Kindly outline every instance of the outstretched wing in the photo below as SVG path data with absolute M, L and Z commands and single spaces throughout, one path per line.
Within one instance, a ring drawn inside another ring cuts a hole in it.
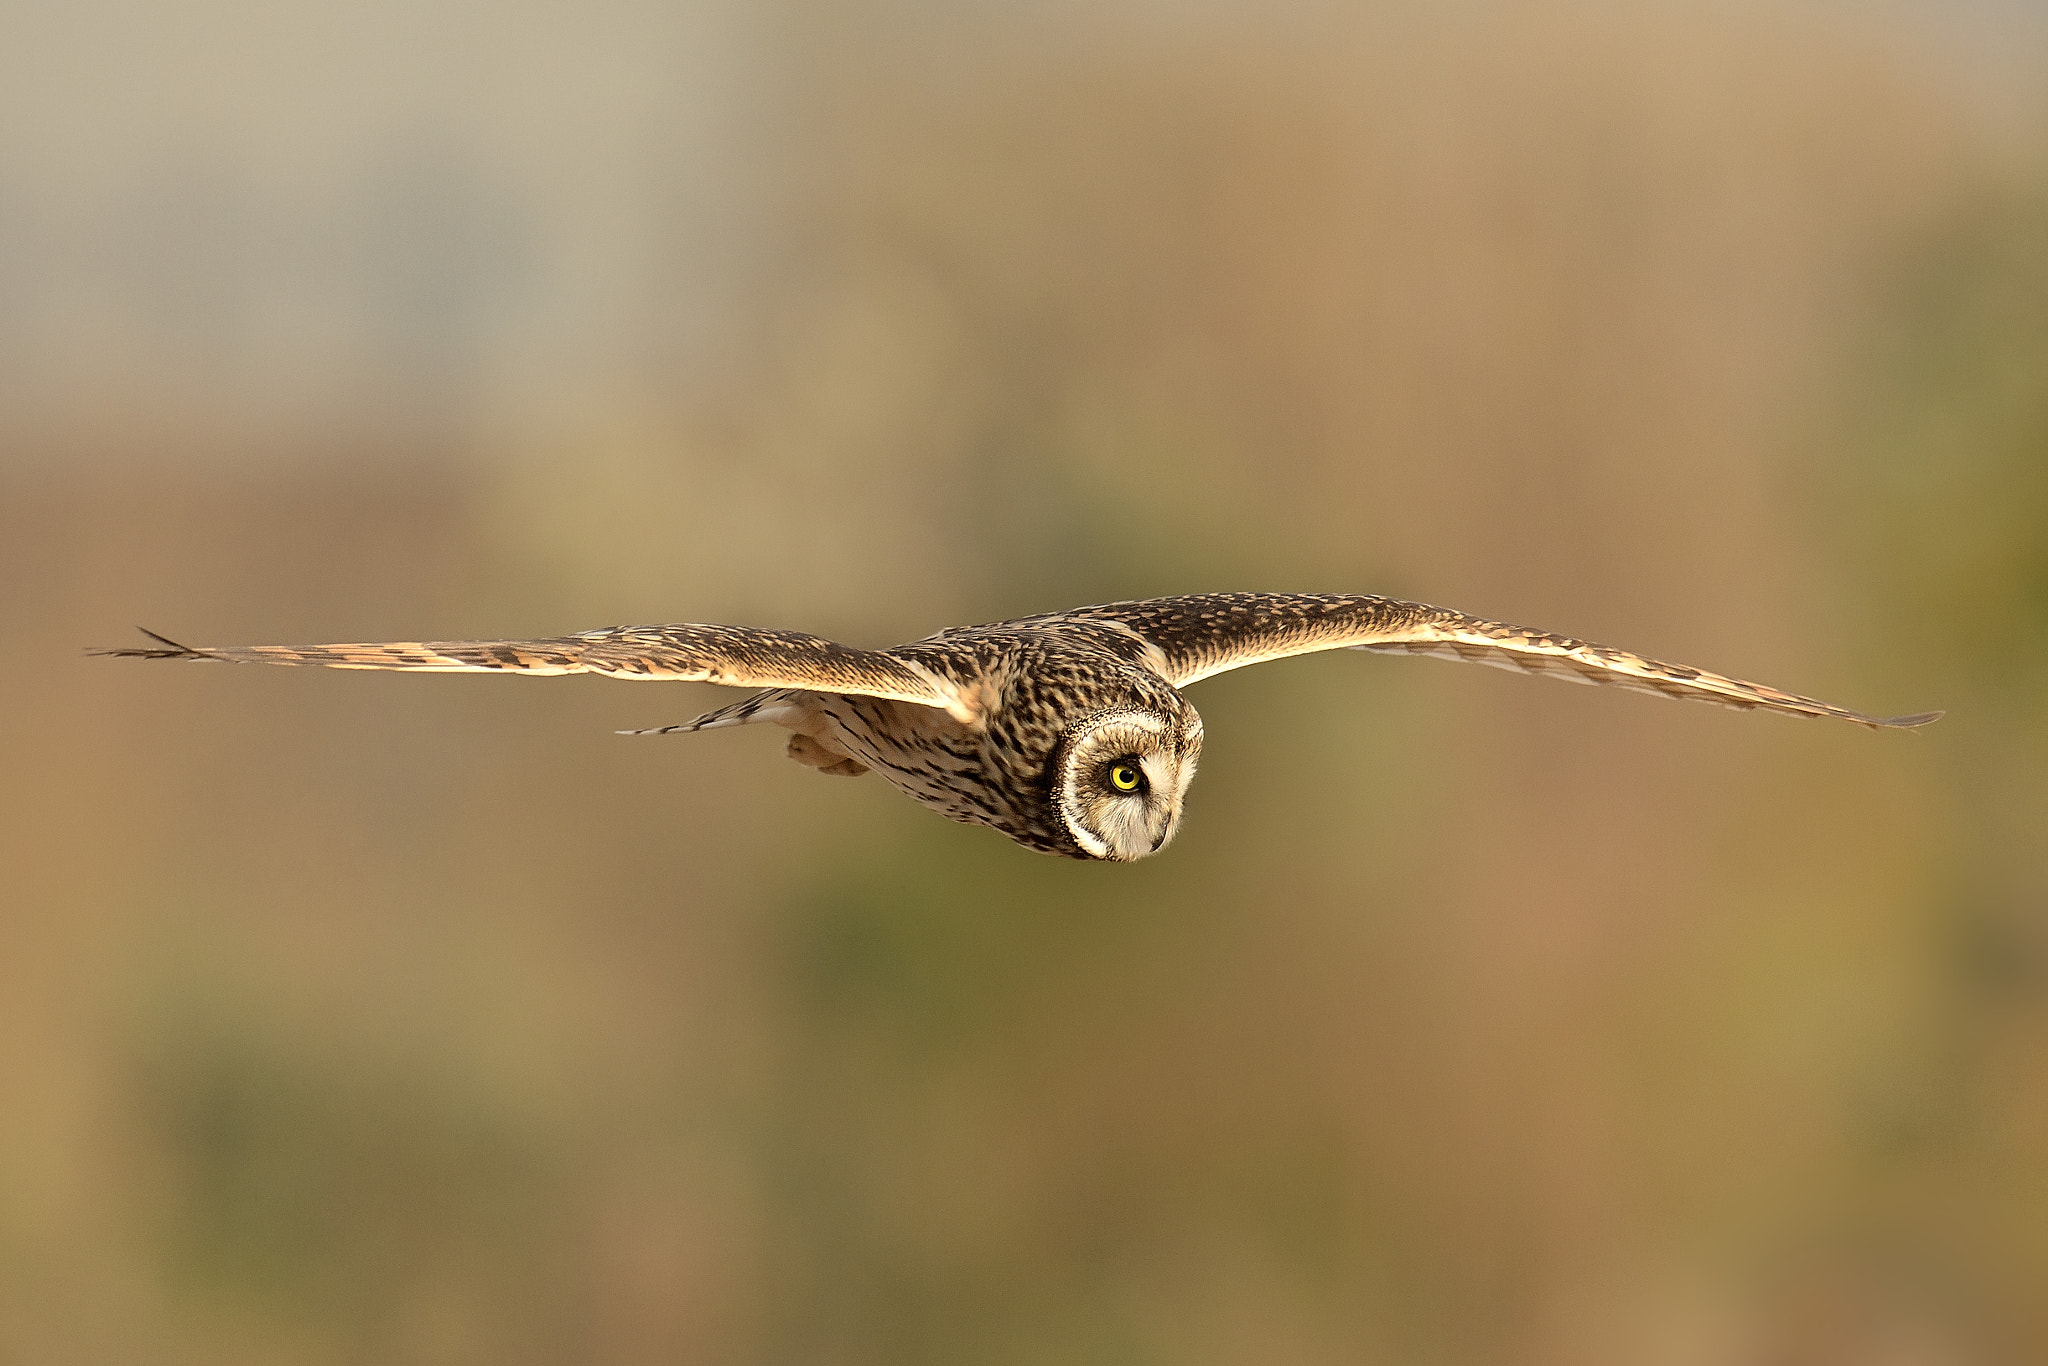
M 348 669 L 509 672 L 542 675 L 593 673 L 617 678 L 697 681 L 753 688 L 787 688 L 878 697 L 942 708 L 959 715 L 972 712 L 955 685 L 919 665 L 883 652 L 855 649 L 807 634 L 722 625 L 687 623 L 613 628 L 547 639 L 461 642 L 403 642 L 285 646 L 189 647 L 144 630 L 158 645 L 97 652 L 113 656 L 319 666 Z
M 1941 711 L 1883 719 L 1763 686 L 1566 637 L 1481 619 L 1438 607 L 1373 596 L 1233 593 L 1155 599 L 1085 608 L 1064 616 L 1118 622 L 1157 647 L 1166 661 L 1168 679 L 1178 687 L 1223 671 L 1302 653 L 1341 648 L 1421 654 L 1485 664 L 1582 683 L 1602 684 L 1745 709 L 1760 708 L 1807 716 L 1831 716 L 1872 727 L 1913 727 L 1939 719 Z

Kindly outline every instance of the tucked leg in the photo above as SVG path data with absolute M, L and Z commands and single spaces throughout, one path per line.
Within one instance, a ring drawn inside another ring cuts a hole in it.
M 798 762 L 824 773 L 840 776 L 860 776 L 868 771 L 866 766 L 853 759 L 829 749 L 809 735 L 798 733 L 791 735 L 787 748 L 787 755 Z

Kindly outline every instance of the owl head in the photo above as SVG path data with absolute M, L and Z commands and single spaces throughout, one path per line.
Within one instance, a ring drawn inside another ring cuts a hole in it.
M 1168 717 L 1150 709 L 1119 710 L 1097 715 L 1074 727 L 1059 750 L 1054 777 L 1054 796 L 1059 818 L 1084 857 L 1103 860 L 1132 861 L 1159 851 L 1172 839 L 1181 818 L 1185 793 L 1195 773 L 1202 741 L 1201 722 L 1189 708 L 1183 716 Z

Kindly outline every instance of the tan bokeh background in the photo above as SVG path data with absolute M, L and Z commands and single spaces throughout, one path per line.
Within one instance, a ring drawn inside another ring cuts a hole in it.
M 0 10 L 0 621 L 11 649 L 0 724 L 0 1360 L 29 1362 L 1382 1363 L 1942 1366 L 2048 1360 L 2048 229 L 2042 29 L 2020 6 L 1677 4 L 810 6 L 64 6 Z M 1884 710 L 1952 709 L 1931 732 L 1879 735 L 1388 658 L 1313 657 L 1200 684 L 1210 742 L 1180 842 L 1135 867 L 1065 865 L 782 760 L 777 733 L 618 740 L 714 704 L 712 688 L 144 666 L 81 657 L 140 623 L 203 643 L 536 635 L 639 620 L 751 620 L 871 643 L 1083 601 L 1220 587 L 1395 592 Z

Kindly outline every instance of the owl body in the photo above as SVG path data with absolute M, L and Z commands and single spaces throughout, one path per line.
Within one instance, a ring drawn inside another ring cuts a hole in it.
M 1162 793 L 1156 818 L 1109 847 L 1142 846 L 1148 854 L 1168 841 L 1178 825 L 1180 801 L 1199 754 L 1201 719 L 1180 693 L 1140 662 L 1140 644 L 1112 627 L 1050 618 L 945 631 L 892 652 L 977 695 L 986 721 L 965 723 L 942 709 L 873 696 L 785 689 L 769 690 L 691 724 L 699 730 L 766 720 L 790 729 L 789 756 L 824 773 L 856 777 L 871 771 L 895 788 L 951 820 L 994 828 L 1029 848 L 1069 857 L 1099 858 L 1062 812 L 1060 774 L 1064 752 L 1086 744 L 1087 737 L 1121 738 L 1115 758 L 1172 754 L 1175 761 L 1144 777 L 1147 791 Z M 1111 802 L 1128 796 L 1111 790 Z
M 856 649 L 802 633 L 699 623 L 625 627 L 531 640 L 193 648 L 152 635 L 154 646 L 105 652 L 126 656 L 375 669 L 559 674 L 588 672 L 626 679 L 687 680 L 758 689 L 751 696 L 686 723 L 628 734 L 671 734 L 771 722 L 790 730 L 789 756 L 824 773 L 854 777 L 872 771 L 920 803 L 956 821 L 989 826 L 1032 849 L 1074 858 L 1127 861 L 1159 851 L 1177 830 L 1201 748 L 1203 723 L 1180 689 L 1217 672 L 1326 648 L 1423 654 L 1748 709 L 1840 718 L 1873 728 L 1923 725 L 1941 713 L 1882 718 L 1709 672 L 1423 604 L 1365 595 L 1221 593 L 1114 603 L 942 632 L 889 650 Z

